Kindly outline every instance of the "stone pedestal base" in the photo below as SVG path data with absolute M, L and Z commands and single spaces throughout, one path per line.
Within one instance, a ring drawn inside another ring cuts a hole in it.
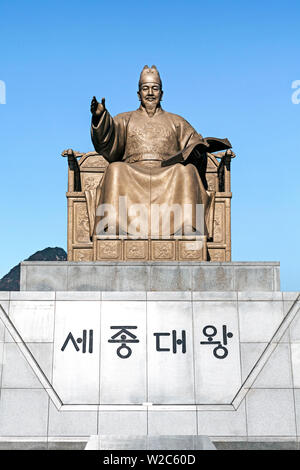
M 232 262 L 164 261 L 128 262 L 99 261 L 97 262 L 21 262 L 21 291 L 28 291 L 166 291 L 280 291 L 280 283 L 279 262 Z

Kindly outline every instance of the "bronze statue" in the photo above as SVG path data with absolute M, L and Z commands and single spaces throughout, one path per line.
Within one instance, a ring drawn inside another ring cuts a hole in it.
M 69 168 L 68 179 L 68 261 L 144 261 L 148 260 L 201 261 L 231 261 L 230 213 L 231 197 L 230 169 L 231 159 L 235 156 L 227 139 L 203 138 L 183 117 L 164 111 L 161 106 L 163 91 L 160 76 L 155 66 L 144 66 L 140 76 L 138 94 L 140 105 L 137 110 L 120 114 L 112 118 L 105 106 L 105 98 L 100 103 L 94 96 L 91 103 L 92 122 L 91 133 L 95 152 L 81 153 L 71 149 L 63 151 L 62 155 L 68 157 Z M 111 221 L 107 219 L 105 211 L 108 206 L 114 213 L 115 231 L 110 232 Z M 153 231 L 152 216 L 158 206 L 158 223 Z M 197 225 L 197 207 L 202 207 L 202 226 Z M 139 217 L 140 231 L 135 230 L 136 215 L 140 209 L 144 217 Z M 177 213 L 173 208 L 185 208 Z M 186 213 L 185 207 L 193 208 Z M 126 199 L 125 207 L 120 203 Z
M 206 167 L 206 152 L 225 149 L 232 147 L 227 140 L 215 139 L 206 140 L 185 120 L 180 116 L 164 111 L 161 106 L 161 100 L 163 95 L 162 84 L 159 73 L 155 66 L 145 66 L 140 75 L 138 95 L 141 104 L 137 110 L 120 114 L 112 118 L 105 106 L 105 98 L 99 103 L 94 96 L 91 103 L 92 122 L 91 129 L 92 140 L 96 151 L 110 163 L 103 179 L 96 203 L 96 207 L 102 204 L 112 204 L 118 210 L 118 198 L 126 195 L 128 207 L 137 204 L 148 204 L 150 213 L 152 204 L 165 205 L 169 206 L 189 204 L 193 207 L 200 204 L 204 205 L 206 222 L 213 202 L 214 194 L 208 191 L 205 175 Z M 185 221 L 176 221 L 173 217 L 170 235 L 176 234 Z M 130 215 L 127 215 L 126 228 L 117 226 L 117 233 L 126 233 L 130 224 Z M 191 233 L 195 228 L 195 211 L 188 229 Z M 163 211 L 160 215 L 160 228 L 164 223 Z M 206 235 L 208 231 L 207 225 L 204 230 Z

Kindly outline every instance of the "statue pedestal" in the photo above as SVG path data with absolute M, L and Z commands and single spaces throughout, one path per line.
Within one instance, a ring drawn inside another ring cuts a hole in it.
M 21 291 L 28 291 L 170 291 L 254 291 L 280 291 L 280 264 L 276 262 L 199 262 L 195 261 L 131 262 L 115 262 L 111 261 L 95 262 L 25 262 L 21 263 Z
M 39 442 L 88 441 L 91 435 L 98 446 L 118 448 L 178 448 L 196 449 L 204 435 L 215 441 L 297 441 L 297 430 L 300 426 L 300 298 L 298 293 L 280 292 L 279 263 L 144 262 L 23 262 L 21 268 L 21 292 L 0 292 L 0 357 L 1 361 L 0 440 L 30 439 Z

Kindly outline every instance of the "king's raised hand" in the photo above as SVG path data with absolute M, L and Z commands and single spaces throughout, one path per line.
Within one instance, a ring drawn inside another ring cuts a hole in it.
M 105 98 L 102 98 L 101 103 L 98 102 L 95 96 L 94 96 L 91 102 L 91 106 L 90 109 L 93 116 L 94 117 L 99 118 L 103 113 L 105 109 Z

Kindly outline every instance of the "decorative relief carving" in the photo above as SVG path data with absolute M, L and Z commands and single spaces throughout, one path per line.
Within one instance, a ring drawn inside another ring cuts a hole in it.
M 215 207 L 214 226 L 214 234 L 213 241 L 217 243 L 223 243 L 224 241 L 224 235 L 223 237 L 224 231 L 224 222 L 225 224 L 224 215 L 224 205 L 223 203 L 219 204 L 217 203 Z
M 123 243 L 125 243 L 125 255 L 126 259 L 136 259 L 147 260 L 148 258 L 148 241 L 138 240 L 140 241 L 129 241 L 127 240 Z
M 203 260 L 203 251 L 205 248 L 202 241 L 201 240 L 199 240 L 194 241 L 188 241 L 190 242 L 183 241 L 179 241 L 179 259 L 182 260 L 199 260 L 199 261 Z
M 154 260 L 159 259 L 174 260 L 175 258 L 175 241 L 152 241 L 152 259 Z
M 75 203 L 74 206 L 75 217 L 74 238 L 74 242 L 77 243 L 88 243 L 90 242 L 89 235 L 89 223 L 87 211 L 85 203 Z
M 209 249 L 208 252 L 209 250 L 210 261 L 222 262 L 225 261 L 225 249 Z
M 76 249 L 75 247 L 74 252 L 74 261 L 79 261 L 77 262 L 86 261 L 92 261 L 93 259 L 93 253 L 92 249 Z
M 207 173 L 206 176 L 207 181 L 208 185 L 208 190 L 211 191 L 216 191 L 217 189 L 216 185 L 217 179 L 217 174 L 215 173 Z
M 121 240 L 114 241 L 110 240 L 105 240 L 99 241 L 98 239 L 97 246 L 97 260 L 112 260 L 110 259 L 118 260 L 122 260 L 122 244 Z
M 96 173 L 94 175 L 92 174 L 86 173 L 82 173 L 82 178 L 83 182 L 82 187 L 83 185 L 83 191 L 85 190 L 89 190 L 96 189 L 98 186 L 103 176 Z

